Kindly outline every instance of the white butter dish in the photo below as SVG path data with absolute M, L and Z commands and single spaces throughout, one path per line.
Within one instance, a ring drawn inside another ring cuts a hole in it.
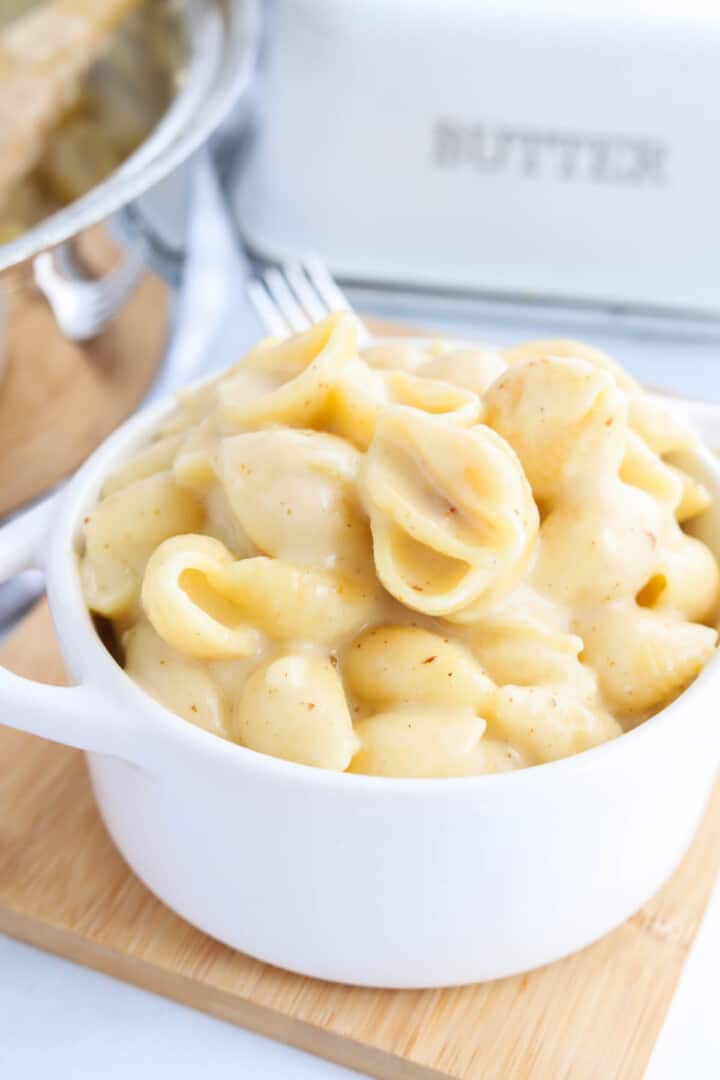
M 315 250 L 345 279 L 672 313 L 684 316 L 720 317 L 717 252 L 720 247 L 720 150 L 707 121 L 720 95 L 720 15 L 676 14 L 673 18 L 639 0 L 571 5 L 467 0 L 276 0 L 257 135 L 235 179 L 234 200 L 243 235 L 254 252 L 275 261 Z

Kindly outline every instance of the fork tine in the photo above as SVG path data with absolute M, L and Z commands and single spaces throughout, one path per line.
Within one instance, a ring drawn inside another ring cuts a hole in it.
M 326 306 L 328 311 L 352 310 L 347 298 L 334 280 L 322 260 L 318 256 L 310 255 L 303 260 L 303 266 L 308 278 Z
M 313 284 L 308 277 L 302 262 L 286 263 L 283 269 L 285 276 L 291 287 L 298 301 L 311 321 L 316 322 L 328 315 L 332 309 L 328 308 L 318 293 Z
M 256 279 L 248 282 L 247 287 L 247 294 L 258 316 L 266 331 L 274 337 L 284 338 L 290 335 L 291 329 L 272 299 L 271 299 L 265 286 L 261 281 Z
M 296 300 L 284 276 L 279 270 L 272 268 L 264 272 L 263 279 L 271 298 L 275 303 L 283 317 L 289 325 L 293 332 L 301 332 L 308 329 L 312 323 Z
M 302 265 L 307 277 L 329 311 L 347 310 L 354 313 L 351 305 L 324 263 L 318 256 L 310 255 L 303 260 Z M 371 336 L 359 317 L 357 321 L 359 346 L 363 347 L 371 343 Z
M 315 322 L 336 311 L 345 310 L 352 312 L 352 308 L 344 294 L 335 282 L 322 261 L 317 256 L 309 256 L 302 260 L 285 264 L 282 271 L 276 268 L 267 269 L 259 279 L 252 280 L 247 283 L 247 294 L 261 322 L 269 333 L 280 338 L 305 331 Z M 372 339 L 358 318 L 358 334 L 361 347 L 367 344 Z

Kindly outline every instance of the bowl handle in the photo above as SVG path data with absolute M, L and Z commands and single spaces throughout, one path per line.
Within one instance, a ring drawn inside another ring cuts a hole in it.
M 39 501 L 32 509 L 21 512 L 8 523 L 0 527 L 0 583 L 4 582 L 26 570 L 33 569 L 43 569 L 41 549 L 46 537 L 58 500 L 58 495 L 52 495 Z
M 60 687 L 35 682 L 17 675 L 0 666 L 0 723 L 25 732 L 87 751 L 96 751 L 121 757 L 138 764 L 138 746 L 144 745 L 124 719 L 121 712 L 98 688 L 88 685 Z M 43 563 L 41 551 L 56 502 L 55 498 L 48 498 L 31 510 L 22 514 L 0 529 L 0 583 L 28 569 L 42 569 Z

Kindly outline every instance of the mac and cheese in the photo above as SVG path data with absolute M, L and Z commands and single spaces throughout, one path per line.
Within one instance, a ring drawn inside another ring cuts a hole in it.
M 264 340 L 223 377 L 180 396 L 179 406 L 152 443 L 111 476 L 84 527 L 81 572 L 88 606 L 112 623 L 125 671 L 153 696 L 192 724 L 260 752 L 327 769 L 403 777 L 464 776 L 515 769 L 575 754 L 612 738 L 661 709 L 688 686 L 715 651 L 719 574 L 714 553 L 690 533 L 712 502 L 704 485 L 677 463 L 694 439 L 603 352 L 569 341 L 535 342 L 508 350 L 399 342 L 358 350 L 355 317 L 340 312 L 288 341 Z

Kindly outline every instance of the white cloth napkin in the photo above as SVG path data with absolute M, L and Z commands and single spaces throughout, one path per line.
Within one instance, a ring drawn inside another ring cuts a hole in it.
M 161 374 L 147 396 L 153 400 L 163 397 L 190 381 L 217 370 L 221 362 L 212 348 L 218 335 L 231 317 L 238 334 L 238 355 L 255 341 L 262 331 L 246 295 L 246 284 L 252 273 L 251 265 L 237 238 L 236 231 L 209 152 L 205 149 L 194 161 L 184 268 L 178 297 L 172 338 Z

